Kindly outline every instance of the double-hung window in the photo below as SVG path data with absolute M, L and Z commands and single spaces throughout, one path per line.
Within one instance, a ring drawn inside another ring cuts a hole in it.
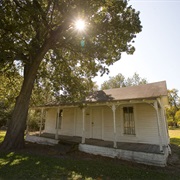
M 133 107 L 123 107 L 123 112 L 124 128 L 124 134 L 131 135 L 135 135 L 135 124 L 134 115 L 134 111 Z

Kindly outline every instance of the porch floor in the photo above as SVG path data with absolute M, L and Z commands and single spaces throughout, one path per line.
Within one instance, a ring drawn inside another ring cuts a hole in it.
M 146 144 L 142 143 L 137 143 L 121 142 L 117 142 L 117 149 L 127 150 L 131 151 L 140 152 L 150 153 L 159 154 L 163 154 L 160 151 L 159 145 Z M 85 144 L 97 146 L 113 148 L 113 142 L 111 141 L 107 141 L 96 139 L 87 139 L 86 137 L 85 142 Z M 69 136 L 59 135 L 58 137 L 59 143 L 63 142 L 76 143 L 80 144 L 82 139 L 82 137 L 74 136 Z M 54 134 L 46 133 L 42 133 L 40 137 L 43 137 L 53 139 L 55 138 L 55 136 Z M 39 133 L 30 133 L 30 135 L 40 136 L 39 135 Z

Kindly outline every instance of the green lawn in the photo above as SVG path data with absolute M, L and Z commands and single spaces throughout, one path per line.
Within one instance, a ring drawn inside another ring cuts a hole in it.
M 180 128 L 174 128 L 176 129 L 171 129 L 169 130 L 170 140 L 171 143 L 172 153 L 176 153 L 179 157 L 179 161 L 180 159 Z
M 134 163 L 126 162 L 119 160 L 108 158 L 76 158 L 78 157 L 68 155 L 55 157 L 56 156 L 40 155 L 29 153 L 25 150 L 20 152 L 0 152 L 0 179 L 6 180 L 7 179 L 53 179 L 53 180 L 58 179 L 70 179 L 74 180 L 89 179 L 87 180 L 96 179 L 150 179 L 179 179 L 180 175 L 180 172 L 175 172 L 170 170 L 166 168 L 159 168 L 151 166 L 141 165 Z M 2 141 L 5 133 L 0 131 L 0 141 Z
M 4 131 L 0 131 L 0 144 L 3 140 L 6 132 Z

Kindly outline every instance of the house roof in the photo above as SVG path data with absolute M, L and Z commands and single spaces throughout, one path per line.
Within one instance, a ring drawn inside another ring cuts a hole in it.
M 108 101 L 126 100 L 141 99 L 145 99 L 156 98 L 162 96 L 167 96 L 167 90 L 166 81 L 160 81 L 162 82 L 158 82 L 146 84 L 135 86 L 118 88 L 105 90 L 97 91 L 91 94 L 91 95 L 85 100 L 89 102 Z
M 55 102 L 51 102 L 45 105 L 39 106 L 40 107 L 46 107 L 59 106 L 59 105 L 63 106 L 74 105 L 78 105 L 84 103 L 94 103 L 105 102 L 118 101 L 135 100 L 150 99 L 154 99 L 162 96 L 166 96 L 167 98 L 167 92 L 166 81 L 160 81 L 162 82 L 158 82 L 146 84 L 136 86 L 117 88 L 105 90 L 96 91 L 90 94 L 85 100 L 81 102 L 63 103 Z

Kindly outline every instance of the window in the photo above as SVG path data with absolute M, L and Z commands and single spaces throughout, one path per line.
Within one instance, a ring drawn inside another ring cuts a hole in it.
M 123 107 L 123 111 L 124 127 L 124 134 L 133 135 L 135 135 L 135 127 L 134 114 L 133 107 Z

